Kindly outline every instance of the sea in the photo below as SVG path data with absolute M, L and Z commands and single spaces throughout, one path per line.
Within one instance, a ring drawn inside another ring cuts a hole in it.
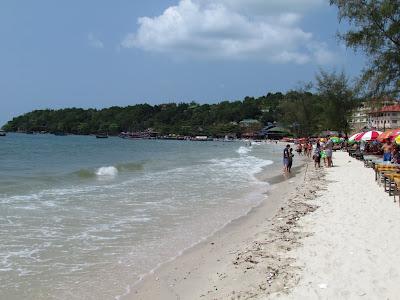
M 68 136 L 9 134 L 0 141 L 0 299 L 123 299 L 138 281 L 164 263 L 177 257 L 185 250 L 205 239 L 235 219 L 244 215 L 265 199 L 270 184 L 259 180 L 257 175 L 261 172 L 273 172 L 281 167 L 281 145 L 254 142 L 251 146 L 243 142 L 208 141 L 204 142 L 157 140 L 131 140 L 114 137 L 99 140 L 92 136 Z

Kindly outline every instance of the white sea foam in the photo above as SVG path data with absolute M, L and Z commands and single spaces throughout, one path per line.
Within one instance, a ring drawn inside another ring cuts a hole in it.
M 250 152 L 251 152 L 252 148 L 251 150 L 251 147 L 249 147 L 241 146 L 236 152 L 240 154 L 246 154 Z
M 100 168 L 96 170 L 95 174 L 98 176 L 114 177 L 115 176 L 118 174 L 118 170 L 117 168 L 112 166 L 107 166 L 109 167 L 100 167 Z

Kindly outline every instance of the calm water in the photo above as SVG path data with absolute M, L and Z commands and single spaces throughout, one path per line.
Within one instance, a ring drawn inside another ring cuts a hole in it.
M 272 161 L 280 161 L 280 147 L 273 145 L 255 145 L 250 148 L 239 142 L 177 142 L 173 141 L 125 140 L 117 138 L 99 139 L 93 137 L 10 134 L 0 141 L 0 299 L 114 299 L 128 292 L 130 287 L 142 276 L 162 263 L 178 255 L 181 251 L 213 233 L 231 220 L 240 216 L 259 203 L 268 187 L 265 183 L 258 182 L 253 175 L 265 168 L 271 170 L 279 166 Z

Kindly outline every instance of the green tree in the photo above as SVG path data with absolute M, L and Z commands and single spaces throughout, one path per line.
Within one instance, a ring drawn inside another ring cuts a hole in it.
M 322 116 L 321 125 L 325 127 L 324 129 L 330 130 L 334 130 L 348 134 L 350 130 L 349 123 L 349 119 L 352 111 L 357 104 L 355 96 L 354 88 L 350 86 L 348 79 L 344 72 L 338 73 L 334 71 L 330 73 L 320 70 L 319 74 L 316 75 L 317 86 L 316 87 L 320 99 L 320 103 L 323 105 L 322 110 Z
M 292 129 L 292 132 L 298 136 L 310 136 L 316 134 L 320 130 L 322 106 L 319 97 L 310 93 L 311 85 L 308 85 L 296 91 L 291 91 L 286 94 L 280 104 L 281 117 L 280 119 L 287 127 Z
M 398 95 L 400 91 L 400 0 L 330 0 L 331 5 L 337 6 L 339 10 L 338 16 L 340 21 L 344 20 L 347 21 L 352 25 L 346 33 L 340 34 L 340 38 L 345 41 L 347 46 L 354 49 L 362 49 L 369 58 L 369 63 L 363 71 L 360 83 L 372 94 L 390 93 L 394 95 Z

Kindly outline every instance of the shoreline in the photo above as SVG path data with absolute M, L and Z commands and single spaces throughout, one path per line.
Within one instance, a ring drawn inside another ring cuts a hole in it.
M 294 195 L 297 187 L 303 182 L 309 161 L 303 157 L 298 157 L 299 165 L 293 168 L 295 175 L 285 177 L 281 172 L 280 168 L 271 174 L 264 170 L 256 175 L 260 181 L 270 185 L 267 195 L 259 205 L 250 209 L 248 213 L 230 222 L 205 239 L 185 250 L 178 256 L 162 264 L 133 285 L 127 293 L 116 298 L 119 299 L 186 299 L 190 298 L 219 299 L 224 299 L 225 297 L 247 293 L 246 288 L 241 291 L 223 291 L 224 287 L 218 285 L 221 283 L 228 288 L 237 284 L 238 278 L 234 279 L 231 275 L 232 271 L 237 275 L 252 273 L 245 267 L 244 273 L 234 263 L 236 254 L 240 253 L 242 248 L 248 246 L 250 238 L 256 239 L 257 235 L 264 229 L 272 232 L 275 227 L 273 222 L 276 215 L 288 208 L 288 199 Z M 227 279 L 230 275 L 233 282 L 226 284 Z M 219 272 L 222 268 L 225 272 Z

